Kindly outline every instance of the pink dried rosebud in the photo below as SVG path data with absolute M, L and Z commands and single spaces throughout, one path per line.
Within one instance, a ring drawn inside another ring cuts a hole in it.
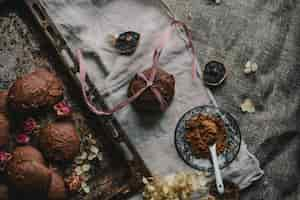
M 27 134 L 23 133 L 21 134 L 19 134 L 16 138 L 16 142 L 19 144 L 24 144 L 22 145 L 27 144 L 28 144 L 30 140 L 30 138 Z
M 0 151 L 0 171 L 4 171 L 8 162 L 12 157 L 13 156 L 9 153 L 2 151 Z
M 23 128 L 24 132 L 29 133 L 30 133 L 36 129 L 37 127 L 37 123 L 34 118 L 28 118 L 28 119 L 24 121 L 23 126 Z
M 56 115 L 59 117 L 69 117 L 71 115 L 72 111 L 70 106 L 67 102 L 63 101 L 60 102 L 55 105 L 54 106 L 54 110 L 56 111 Z

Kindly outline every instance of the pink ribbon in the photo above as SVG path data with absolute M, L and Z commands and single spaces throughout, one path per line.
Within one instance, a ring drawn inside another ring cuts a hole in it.
M 196 70 L 197 64 L 196 53 L 195 49 L 193 45 L 192 38 L 192 33 L 191 31 L 185 23 L 175 19 L 174 17 L 172 20 L 171 26 L 162 34 L 157 43 L 157 46 L 156 51 L 161 52 L 166 45 L 170 39 L 174 28 L 177 26 L 181 26 L 183 29 L 187 37 L 188 41 L 187 48 L 190 49 L 191 49 L 192 57 L 192 79 L 195 80 L 197 72 Z
M 97 115 L 110 115 L 119 110 L 125 107 L 131 103 L 135 100 L 149 88 L 153 93 L 159 102 L 161 110 L 164 111 L 167 107 L 167 103 L 166 101 L 160 92 L 158 88 L 154 85 L 154 81 L 156 77 L 157 73 L 157 69 L 159 65 L 159 59 L 162 51 L 171 37 L 171 34 L 174 26 L 178 25 L 182 26 L 188 38 L 188 46 L 192 51 L 193 56 L 192 69 L 192 76 L 194 80 L 196 73 L 196 59 L 195 50 L 192 43 L 192 36 L 191 32 L 186 25 L 182 22 L 173 19 L 171 26 L 160 38 L 159 43 L 153 54 L 152 72 L 149 79 L 141 72 L 136 75 L 144 81 L 145 81 L 146 85 L 132 96 L 113 107 L 113 108 L 106 111 L 97 109 L 90 101 L 87 95 L 85 90 L 86 76 L 86 68 L 83 62 L 82 53 L 79 48 L 76 53 L 79 64 L 80 79 L 81 87 L 84 99 L 85 102 L 90 110 Z

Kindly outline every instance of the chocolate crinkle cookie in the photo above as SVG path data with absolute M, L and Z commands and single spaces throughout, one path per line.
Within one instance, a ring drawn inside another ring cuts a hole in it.
M 150 87 L 158 89 L 157 90 L 161 95 L 166 104 L 168 107 L 171 103 L 175 93 L 175 80 L 174 76 L 159 68 L 157 68 L 157 73 L 154 82 L 154 84 Z M 152 88 L 149 88 L 139 96 L 133 103 L 133 104 L 138 110 L 145 111 L 164 111 L 162 110 L 161 109 L 161 105 L 157 97 L 151 89 Z M 132 81 L 130 83 L 128 92 L 128 96 L 130 97 L 137 93 L 140 90 L 146 86 L 146 82 L 143 79 L 136 75 Z M 153 68 L 146 69 L 143 73 L 147 79 L 149 79 L 151 75 Z
M 78 153 L 80 149 L 80 139 L 77 133 L 75 126 L 70 122 L 66 122 L 62 121 L 60 122 L 56 122 L 50 123 L 44 128 L 40 131 L 39 140 L 40 148 L 50 160 L 55 161 L 72 161 Z
M 6 113 L 7 111 L 7 101 L 8 91 L 4 90 L 2 91 L 0 91 L 0 113 Z
M 17 147 L 12 154 L 12 159 L 8 162 L 7 169 L 7 176 L 10 183 L 13 186 L 19 191 L 29 196 L 35 196 L 39 194 L 44 195 L 42 194 L 47 194 L 51 179 L 51 172 L 44 164 L 44 160 L 41 153 L 33 147 L 29 146 L 23 147 Z
M 51 181 L 50 186 L 48 192 L 48 200 L 65 200 L 67 195 L 66 192 L 66 190 L 63 178 L 58 174 L 56 172 L 52 172 L 51 177 Z
M 16 80 L 9 90 L 8 97 L 8 103 L 10 108 L 17 111 L 30 111 L 45 107 L 51 106 L 55 104 L 62 99 L 64 90 L 62 81 L 53 73 L 44 68 L 40 68 Z
M 2 113 L 0 113 L 0 146 L 3 146 L 8 144 L 9 140 L 10 123 L 8 118 L 6 114 Z

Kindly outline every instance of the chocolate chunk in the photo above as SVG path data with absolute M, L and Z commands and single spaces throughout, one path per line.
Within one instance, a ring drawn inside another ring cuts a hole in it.
M 5 114 L 1 113 L 0 114 L 0 146 L 4 146 L 4 145 L 8 144 L 9 139 L 10 123 L 8 118 Z

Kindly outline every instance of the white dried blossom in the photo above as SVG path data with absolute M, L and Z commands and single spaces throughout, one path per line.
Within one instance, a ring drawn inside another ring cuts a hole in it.
M 91 166 L 89 164 L 85 164 L 81 166 L 82 173 L 83 172 L 88 172 L 91 168 Z
M 76 175 L 80 176 L 83 172 L 81 166 L 77 166 L 75 169 L 75 171 Z
M 252 100 L 250 99 L 245 99 L 243 103 L 240 105 L 241 109 L 243 112 L 254 113 L 256 111 L 255 106 Z
M 90 193 L 90 188 L 86 182 L 82 182 L 81 187 L 81 188 L 86 194 Z
M 88 160 L 91 161 L 95 159 L 96 157 L 97 159 L 97 155 L 95 154 L 91 154 L 88 156 Z
M 98 154 L 99 153 L 99 149 L 95 146 L 94 145 L 90 147 L 90 151 L 95 154 Z
M 143 183 L 145 184 L 145 188 L 143 194 L 144 200 L 186 200 L 190 199 L 191 195 L 194 193 L 198 193 L 200 197 L 207 197 L 208 193 L 208 188 L 209 178 L 203 173 L 181 173 L 177 174 L 163 177 L 156 177 L 149 179 L 143 178 Z
M 258 69 L 258 65 L 254 62 L 248 61 L 245 65 L 244 69 L 244 73 L 246 74 L 255 73 Z

